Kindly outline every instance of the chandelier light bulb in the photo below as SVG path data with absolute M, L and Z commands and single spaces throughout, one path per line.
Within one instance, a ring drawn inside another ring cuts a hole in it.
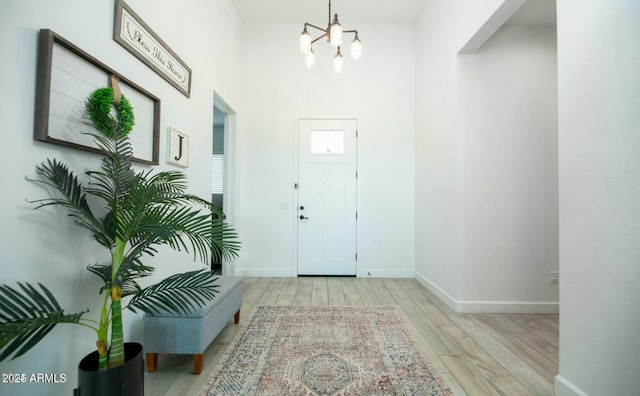
M 305 66 L 307 69 L 311 69 L 314 67 L 315 63 L 315 53 L 312 48 L 311 48 L 309 53 L 305 54 Z
M 332 23 L 330 27 L 329 36 L 330 44 L 337 47 L 341 45 L 342 43 L 342 39 L 343 33 L 342 28 L 338 20 L 337 14 L 336 14 Z
M 353 60 L 357 60 L 360 59 L 362 52 L 362 44 L 357 35 L 357 33 L 351 44 L 350 51 L 350 55 Z
M 306 24 L 302 33 L 301 32 L 300 41 L 300 51 L 305 54 L 309 54 L 311 51 L 311 46 L 312 40 L 311 35 L 308 31 L 306 26 Z
M 340 51 L 340 47 L 338 47 L 338 50 L 335 56 L 333 61 L 334 63 L 334 70 L 336 74 L 338 74 L 342 72 L 343 62 L 343 57 Z

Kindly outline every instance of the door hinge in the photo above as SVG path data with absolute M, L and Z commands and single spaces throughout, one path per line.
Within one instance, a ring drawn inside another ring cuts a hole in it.
M 294 189 L 298 189 L 298 185 L 299 187 L 298 183 L 294 183 Z
M 356 131 L 356 138 L 358 138 L 358 134 L 359 132 L 357 129 Z
M 358 212 L 355 212 L 355 217 L 357 221 L 358 218 Z
M 358 177 L 358 171 L 355 172 L 356 180 Z
M 357 252 L 355 255 L 355 259 L 357 262 L 358 257 Z

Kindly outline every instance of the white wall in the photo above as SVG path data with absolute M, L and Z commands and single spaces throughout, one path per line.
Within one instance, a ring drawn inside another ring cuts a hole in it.
M 560 256 L 561 282 L 560 345 L 559 374 L 556 378 L 556 392 L 558 396 L 579 395 L 636 395 L 640 387 L 640 339 L 637 332 L 640 327 L 640 289 L 637 284 L 640 277 L 640 156 L 640 49 L 640 3 L 631 0 L 604 2 L 592 0 L 557 0 L 558 26 L 560 197 Z
M 475 53 L 459 55 L 458 51 L 474 34 L 469 25 L 480 29 L 496 17 L 497 10 L 516 10 L 521 1 L 488 2 L 468 8 L 465 2 L 426 1 L 416 22 L 416 278 L 458 312 L 557 312 L 558 290 L 549 284 L 549 271 L 557 269 L 557 183 L 555 39 L 553 30 L 509 26 L 501 29 Z
M 363 44 L 363 56 L 358 62 L 349 59 L 346 49 L 343 74 L 335 75 L 332 70 L 333 48 L 323 42 L 316 43 L 316 67 L 312 70 L 304 69 L 303 56 L 297 49 L 301 25 L 245 25 L 243 42 L 242 97 L 238 120 L 237 151 L 238 226 L 243 240 L 243 253 L 236 266 L 236 274 L 274 276 L 293 276 L 297 274 L 295 252 L 296 230 L 296 196 L 294 186 L 297 118 L 356 118 L 358 122 L 358 276 L 371 272 L 371 276 L 414 276 L 414 159 L 413 154 L 414 128 L 414 33 L 412 25 L 356 26 Z
M 415 142 L 416 174 L 415 222 L 416 226 L 416 278 L 450 304 L 458 298 L 457 183 L 457 140 L 456 136 L 457 90 L 457 47 L 454 3 L 437 0 L 426 0 L 416 22 L 416 108 L 415 112 L 416 128 Z
M 60 210 L 34 210 L 24 201 L 45 197 L 45 192 L 25 180 L 25 176 L 33 177 L 35 165 L 48 158 L 58 158 L 80 173 L 98 164 L 99 156 L 32 140 L 33 126 L 37 37 L 39 28 L 50 28 L 161 99 L 160 169 L 166 169 L 166 127 L 172 126 L 189 134 L 191 143 L 190 158 L 191 167 L 186 170 L 191 192 L 204 197 L 210 196 L 210 157 L 212 142 L 213 90 L 220 92 L 229 103 L 238 103 L 238 67 L 241 44 L 241 24 L 232 2 L 228 0 L 185 0 L 178 14 L 175 9 L 140 0 L 126 1 L 193 70 L 191 99 L 184 96 L 112 39 L 114 2 L 82 1 L 49 2 L 8 0 L 3 2 L 0 18 L 0 35 L 5 58 L 0 64 L 0 74 L 4 76 L 5 95 L 0 99 L 0 118 L 4 124 L 3 143 L 0 147 L 0 161 L 4 169 L 2 181 L 6 187 L 0 197 L 2 211 L 0 239 L 2 283 L 14 284 L 18 281 L 42 282 L 51 289 L 68 313 L 90 308 L 90 317 L 94 318 L 99 306 L 98 284 L 85 269 L 86 265 L 108 259 L 101 248 Z M 57 326 L 41 344 L 17 360 L 2 363 L 2 373 L 33 373 L 66 374 L 68 380 L 63 384 L 0 385 L 2 394 L 70 395 L 77 382 L 77 364 L 84 355 L 95 349 L 95 334 L 85 328 L 68 326 Z M 157 267 L 155 279 L 174 273 L 204 266 L 193 262 L 191 255 L 164 251 L 146 263 Z M 125 329 L 127 340 L 141 341 L 141 322 L 133 315 L 126 315 Z
M 557 68 L 556 27 L 536 27 L 504 25 L 474 54 L 460 55 L 458 62 L 458 90 L 459 100 L 458 125 L 459 261 L 461 268 L 459 302 L 460 309 L 467 312 L 475 310 L 486 311 L 494 304 L 498 310 L 520 312 L 542 310 L 557 312 L 558 285 L 550 285 L 550 271 L 558 271 Z

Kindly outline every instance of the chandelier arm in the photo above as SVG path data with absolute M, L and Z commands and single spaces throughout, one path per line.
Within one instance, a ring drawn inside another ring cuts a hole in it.
M 355 33 L 357 36 L 358 32 L 357 30 L 343 30 L 343 34 L 346 33 Z
M 305 21 L 305 27 L 311 27 L 323 32 L 326 34 L 327 33 L 327 29 L 321 28 L 317 26 L 310 23 L 306 23 Z
M 322 38 L 326 37 L 328 34 L 326 33 L 322 35 L 312 41 L 311 44 L 313 44 L 314 43 Z

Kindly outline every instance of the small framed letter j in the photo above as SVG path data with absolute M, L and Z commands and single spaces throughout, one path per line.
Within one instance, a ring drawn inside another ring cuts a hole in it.
M 169 126 L 168 131 L 168 154 L 167 163 L 186 168 L 188 167 L 189 153 L 189 140 L 188 135 Z

